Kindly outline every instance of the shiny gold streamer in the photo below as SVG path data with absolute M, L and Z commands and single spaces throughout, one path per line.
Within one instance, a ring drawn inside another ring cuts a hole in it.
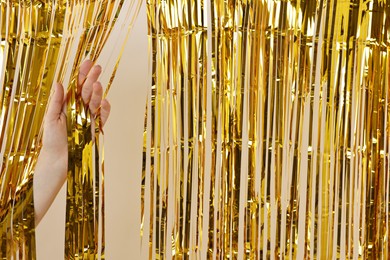
M 76 82 L 78 68 L 85 56 L 102 64 L 106 78 L 100 79 L 107 92 L 114 78 L 117 67 L 132 25 L 139 9 L 141 1 L 107 0 L 67 1 L 63 0 L 29 1 L 0 0 L 0 35 L 0 77 L 2 85 L 0 89 L 0 147 L 1 151 L 0 172 L 0 259 L 35 259 L 34 209 L 32 189 L 34 168 L 40 147 L 42 121 L 53 81 L 60 81 L 67 85 L 70 96 L 68 103 L 69 162 L 66 229 L 65 259 L 104 259 L 104 196 L 103 173 L 99 166 L 103 164 L 102 151 L 99 147 L 100 139 L 100 118 L 92 119 L 77 93 Z M 91 137 L 91 120 L 96 120 L 95 139 Z M 104 48 L 108 41 L 112 49 Z
M 62 30 L 61 19 L 64 11 L 57 5 L 50 2 L 46 3 L 34 1 L 7 1 L 1 0 L 0 5 L 1 12 L 0 21 L 0 80 L 1 84 L 0 91 L 0 219 L 0 259 L 35 259 L 34 211 L 32 187 L 32 175 L 40 143 L 39 135 L 43 117 L 50 92 L 50 87 L 54 77 L 55 71 L 51 68 L 55 67 L 60 45 Z
M 153 259 L 189 258 L 198 259 L 390 259 L 389 227 L 390 189 L 389 139 L 390 39 L 390 2 L 385 0 L 350 1 L 324 0 L 302 1 L 250 0 L 170 1 L 149 0 L 147 4 L 151 58 L 152 85 L 149 94 L 145 123 L 142 189 L 142 245 L 144 256 Z

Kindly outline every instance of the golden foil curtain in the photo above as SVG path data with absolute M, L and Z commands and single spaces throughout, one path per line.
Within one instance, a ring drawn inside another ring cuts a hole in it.
M 1 12 L 0 21 L 0 85 L 0 179 L 0 259 L 35 259 L 34 211 L 32 187 L 32 175 L 40 143 L 39 135 L 42 121 L 55 72 L 56 62 L 60 46 L 62 30 L 61 21 L 65 11 L 53 2 L 9 1 L 1 0 L 0 5 Z
M 333 259 L 389 259 L 390 159 L 389 107 L 390 97 L 390 1 L 384 0 L 350 1 L 324 0 L 302 1 L 251 0 L 169 1 L 149 0 L 147 4 L 151 58 L 152 87 L 149 93 L 145 123 L 142 190 L 142 245 L 144 256 L 150 259 L 180 258 L 215 259 Z
M 107 92 L 111 84 L 131 26 L 138 11 L 141 1 L 137 0 L 126 1 L 122 0 L 52 0 L 40 1 L 0 0 L 0 35 L 0 77 L 1 81 L 0 96 L 0 246 L 0 259 L 35 259 L 35 248 L 33 190 L 33 173 L 40 147 L 41 127 L 52 84 L 54 80 L 63 82 L 70 94 L 68 109 L 69 160 L 65 252 L 65 259 L 77 259 L 104 258 L 104 193 L 101 149 L 99 149 L 99 118 L 93 119 L 97 121 L 95 143 L 91 137 L 91 118 L 76 92 L 77 69 L 85 56 L 102 64 L 105 76 L 101 80 Z M 104 48 L 109 41 L 110 48 Z

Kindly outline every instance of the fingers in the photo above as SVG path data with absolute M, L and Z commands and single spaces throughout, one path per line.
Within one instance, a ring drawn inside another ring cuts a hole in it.
M 101 104 L 103 92 L 103 90 L 100 82 L 95 82 L 93 85 L 93 90 L 89 105 L 90 110 L 93 116 L 94 115 L 95 115 L 97 111 Z
M 96 83 L 102 71 L 102 69 L 100 65 L 96 65 L 92 67 L 88 74 L 86 79 L 85 80 L 82 87 L 82 93 L 81 91 L 82 98 L 85 104 L 89 104 L 92 94 L 93 90 L 93 86 L 95 82 Z
M 108 100 L 105 99 L 101 101 L 101 107 L 100 114 L 103 127 L 105 123 L 106 123 L 110 113 L 111 107 L 110 102 L 109 104 Z
M 88 74 L 93 66 L 93 62 L 90 60 L 85 60 L 81 65 L 79 69 L 78 80 L 77 85 L 78 83 L 78 89 L 82 89 L 81 88 L 84 83 L 86 79 Z
M 62 112 L 62 109 L 64 101 L 64 91 L 63 87 L 60 83 L 56 83 L 55 86 L 55 90 L 50 100 L 46 117 L 47 122 L 48 121 L 52 121 L 57 120 L 60 116 Z
M 109 116 L 111 108 L 110 103 L 106 100 L 102 100 L 103 94 L 103 89 L 101 83 L 97 81 L 102 71 L 101 65 L 93 65 L 93 62 L 91 60 L 87 60 L 82 63 L 79 70 L 78 81 L 78 88 L 81 89 L 81 96 L 84 103 L 88 105 L 91 113 L 94 117 L 98 113 L 100 108 L 100 114 L 103 126 L 105 124 Z
M 103 89 L 100 82 L 97 82 L 93 84 L 93 91 L 89 105 L 90 110 L 91 114 L 95 116 L 98 112 L 98 111 L 100 107 L 100 114 L 103 127 L 109 116 L 111 108 L 110 104 L 106 99 L 102 100 L 103 93 Z

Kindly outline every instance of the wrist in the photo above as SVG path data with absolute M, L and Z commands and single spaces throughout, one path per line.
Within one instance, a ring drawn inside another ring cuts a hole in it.
M 67 152 L 59 152 L 54 149 L 49 149 L 44 146 L 43 146 L 40 151 L 37 162 L 36 169 L 46 169 L 52 172 L 61 177 L 61 179 L 65 179 L 66 177 L 67 172 L 68 162 L 67 158 L 68 156 Z

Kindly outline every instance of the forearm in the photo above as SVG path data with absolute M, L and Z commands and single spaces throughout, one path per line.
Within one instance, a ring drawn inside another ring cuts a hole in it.
M 58 154 L 48 151 L 43 147 L 39 156 L 35 170 L 34 177 L 34 183 L 33 187 L 35 214 L 35 220 L 37 226 L 40 221 L 46 213 L 66 180 L 67 172 L 67 154 L 60 156 Z

